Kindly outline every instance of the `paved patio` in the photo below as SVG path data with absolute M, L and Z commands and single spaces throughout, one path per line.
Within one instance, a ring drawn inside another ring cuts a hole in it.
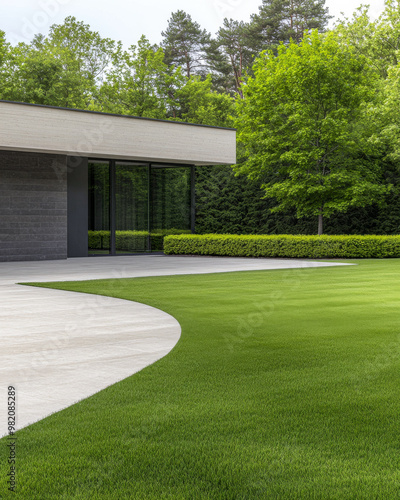
M 207 257 L 183 257 L 157 255 L 82 258 L 55 261 L 0 263 L 0 346 L 0 436 L 7 434 L 7 387 L 12 384 L 17 390 L 17 429 L 21 428 L 75 403 L 122 379 L 131 375 L 166 355 L 175 345 L 179 339 L 181 331 L 179 323 L 166 313 L 145 305 L 114 298 L 17 285 L 21 282 L 43 282 L 190 274 L 199 274 L 238 271 L 336 266 L 347 264 L 293 260 Z

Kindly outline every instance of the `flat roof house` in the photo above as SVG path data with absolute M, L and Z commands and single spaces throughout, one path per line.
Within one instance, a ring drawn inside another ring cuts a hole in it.
M 236 160 L 236 130 L 175 122 L 19 103 L 0 101 L 0 261 L 59 259 L 92 255 L 114 255 L 159 250 L 162 236 L 169 233 L 194 231 L 194 166 L 221 164 L 234 164 Z

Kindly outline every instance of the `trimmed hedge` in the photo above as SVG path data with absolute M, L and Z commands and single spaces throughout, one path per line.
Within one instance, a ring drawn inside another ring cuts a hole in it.
M 119 251 L 133 252 L 144 251 L 147 249 L 147 240 L 149 233 L 146 231 L 116 231 L 116 246 Z M 110 231 L 88 231 L 88 245 L 91 250 L 99 250 L 108 249 L 110 246 Z M 151 233 L 151 247 L 152 251 L 162 251 L 164 238 L 167 234 L 186 234 L 191 232 L 187 230 L 170 229 L 168 230 L 156 230 Z
M 164 253 L 169 254 L 190 254 L 224 256 L 249 257 L 311 258 L 377 258 L 400 257 L 400 236 L 382 236 L 370 235 L 362 236 L 344 235 L 332 236 L 324 235 L 320 236 L 300 235 L 230 235 L 207 234 L 203 235 L 176 235 L 166 236 L 164 240 Z

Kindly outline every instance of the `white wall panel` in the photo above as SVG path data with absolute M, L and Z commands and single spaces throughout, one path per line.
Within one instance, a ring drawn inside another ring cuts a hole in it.
M 202 165 L 213 164 L 234 164 L 236 160 L 236 134 L 235 130 L 137 118 L 104 114 L 0 101 L 0 150 L 26 151 L 103 158 L 113 158 Z

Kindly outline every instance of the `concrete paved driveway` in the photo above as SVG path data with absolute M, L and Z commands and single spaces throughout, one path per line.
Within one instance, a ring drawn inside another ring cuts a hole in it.
M 201 274 L 234 271 L 318 267 L 344 265 L 331 262 L 319 262 L 292 260 L 207 257 L 182 257 L 155 255 L 138 256 L 80 258 L 58 261 L 0 263 L 0 381 L 0 436 L 7 434 L 7 387 L 12 384 L 17 390 L 17 429 L 43 418 L 95 393 L 104 388 L 131 375 L 166 355 L 179 340 L 181 330 L 177 321 L 166 313 L 145 305 L 119 299 L 17 285 L 21 282 L 42 282 L 189 274 Z

